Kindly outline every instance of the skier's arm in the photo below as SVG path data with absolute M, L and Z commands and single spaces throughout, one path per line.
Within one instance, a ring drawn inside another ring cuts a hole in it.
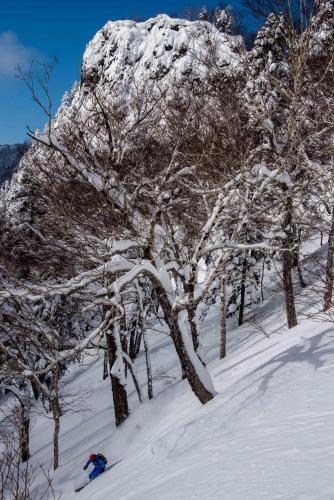
M 88 460 L 85 466 L 84 465 L 84 469 L 85 471 L 90 464 L 91 462 L 89 458 Z

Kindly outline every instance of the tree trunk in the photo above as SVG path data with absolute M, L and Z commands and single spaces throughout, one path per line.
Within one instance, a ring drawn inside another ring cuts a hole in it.
M 28 461 L 30 457 L 29 443 L 30 439 L 30 407 L 31 402 L 29 397 L 25 397 L 17 394 L 16 391 L 10 388 L 6 389 L 18 400 L 19 404 L 19 419 L 18 423 L 19 431 L 19 437 L 20 459 L 21 463 L 24 463 Z
M 126 364 L 128 367 L 133 380 L 138 397 L 140 403 L 144 402 L 143 401 L 143 399 L 141 389 L 137 378 L 134 371 L 133 366 L 130 362 L 127 361 Z
M 190 282 L 184 284 L 185 290 L 189 298 L 188 315 L 193 346 L 196 353 L 198 353 L 199 345 L 199 333 L 197 327 L 196 315 L 197 309 L 197 305 L 194 298 L 195 292 L 194 277 L 196 273 L 196 269 L 192 268 L 191 274 L 193 279 L 190 279 Z
M 123 359 L 118 359 L 117 352 L 117 347 L 113 332 L 111 332 L 106 335 L 108 354 L 110 373 L 112 392 L 113 396 L 115 419 L 116 426 L 118 426 L 125 421 L 129 414 L 129 410 L 127 394 L 126 388 L 123 381 L 121 381 L 119 375 L 113 372 L 113 368 L 116 362 L 123 363 Z
M 61 409 L 59 403 L 58 397 L 57 397 L 49 403 L 51 403 L 51 408 L 54 422 L 53 445 L 53 462 L 54 470 L 57 470 L 59 466 L 59 439 L 60 425 Z
M 60 419 L 61 418 L 57 417 L 54 420 L 55 424 L 54 429 L 53 448 L 54 452 L 54 470 L 57 470 L 59 466 L 59 441 L 60 423 Z
M 135 358 L 135 353 L 136 335 L 136 329 L 135 325 L 132 324 L 130 328 L 130 332 L 129 349 L 129 356 L 132 362 Z
M 38 387 L 35 381 L 33 380 L 30 381 L 32 390 L 35 400 L 38 400 L 39 396 L 40 396 L 40 392 Z
M 149 399 L 153 399 L 153 388 L 152 371 L 150 355 L 149 348 L 146 336 L 146 332 L 144 330 L 143 332 L 143 340 L 145 353 L 146 367 L 147 376 L 148 390 L 148 397 Z
M 122 316 L 121 316 L 117 325 L 119 325 L 119 338 L 120 342 L 121 350 L 122 351 L 128 355 L 128 341 L 126 335 L 126 326 L 125 309 Z M 128 368 L 128 364 L 127 362 L 123 362 L 123 363 L 125 378 L 127 378 Z
M 201 356 L 200 351 L 199 333 L 198 328 L 196 316 L 197 314 L 197 306 L 191 306 L 187 308 L 187 309 L 190 328 L 193 346 L 195 352 L 197 356 L 203 365 L 203 366 L 207 366 L 206 365 L 204 361 Z
M 169 327 L 170 333 L 178 356 L 180 361 L 182 370 L 186 377 L 194 393 L 203 405 L 214 397 L 214 389 L 207 389 L 198 372 L 202 371 L 204 375 L 211 381 L 210 377 L 207 372 L 201 361 L 193 349 L 193 357 L 189 355 L 189 352 L 193 347 L 191 339 L 189 336 L 189 344 L 187 349 L 184 343 L 178 320 L 178 312 L 172 309 L 162 288 L 158 284 L 160 302 L 165 315 L 165 319 Z M 195 366 L 196 360 L 198 360 L 199 365 Z
M 53 462 L 54 470 L 57 470 L 59 466 L 59 442 L 60 422 L 60 418 L 62 415 L 62 411 L 59 400 L 59 364 L 54 368 L 52 383 L 51 385 L 52 389 L 53 397 L 49 402 L 54 422 L 53 445 Z
M 302 267 L 300 262 L 299 249 L 299 245 L 296 250 L 294 252 L 292 262 L 293 260 L 293 267 L 295 267 L 297 268 L 299 283 L 302 289 L 307 287 L 307 285 L 304 279 L 302 271 Z
M 136 337 L 135 348 L 134 355 L 134 359 L 136 359 L 139 354 L 140 350 L 141 341 L 142 337 L 142 329 L 140 329 L 137 333 Z
M 128 354 L 128 342 L 126 337 L 123 333 L 121 336 L 121 341 L 122 351 L 127 354 Z M 125 377 L 127 378 L 128 363 L 124 363 L 124 369 Z M 125 331 L 124 329 L 123 332 Z
M 242 270 L 241 282 L 240 303 L 239 311 L 238 326 L 241 326 L 243 323 L 244 310 L 245 302 L 246 282 L 247 266 L 247 258 L 246 253 L 245 253 L 243 261 Z
M 283 251 L 283 284 L 285 299 L 286 310 L 288 326 L 290 328 L 297 326 L 297 319 L 295 307 L 293 284 L 292 278 L 293 258 L 291 247 L 293 244 L 292 221 L 293 206 L 291 196 L 287 196 L 286 209 L 283 225 L 283 229 L 287 235 L 285 242 L 285 244 L 289 248 Z
M 227 326 L 227 299 L 226 286 L 226 282 L 225 278 L 221 278 L 220 307 L 220 359 L 223 359 L 226 355 L 226 348 Z
M 294 239 L 294 244 L 297 245 L 296 248 L 293 253 L 293 267 L 296 267 L 297 269 L 299 281 L 301 288 L 305 288 L 308 286 L 307 285 L 303 277 L 302 268 L 300 261 L 300 257 L 299 248 L 301 239 L 301 235 L 299 230 L 298 232 L 295 224 L 293 229 Z
M 331 308 L 332 302 L 333 288 L 334 274 L 333 270 L 334 260 L 334 203 L 333 203 L 331 219 L 331 223 L 329 232 L 328 243 L 327 258 L 326 269 L 325 286 L 324 299 L 324 303 L 323 310 L 326 311 Z
M 171 336 L 178 356 L 181 364 L 181 367 L 187 378 L 190 386 L 197 398 L 204 404 L 213 399 L 215 392 L 210 376 L 198 357 L 194 349 L 191 337 L 189 335 L 189 342 L 185 334 L 185 341 L 188 345 L 185 345 L 180 327 L 179 318 L 179 314 L 177 310 L 173 309 L 164 290 L 159 281 L 152 277 L 154 282 L 160 304 L 164 313 L 165 319 L 170 331 Z M 152 256 L 148 250 L 146 257 L 152 260 Z
M 21 462 L 23 463 L 29 460 L 30 456 L 29 447 L 29 438 L 30 418 L 28 412 L 25 406 L 21 406 L 20 413 L 20 435 L 19 439 L 20 445 L 20 452 Z
M 130 336 L 129 349 L 129 354 L 131 361 L 134 361 L 137 357 L 140 351 L 140 347 L 142 335 L 142 331 L 138 324 L 140 320 L 137 320 L 135 324 L 132 328 Z
M 299 249 L 298 251 L 298 260 L 297 269 L 298 273 L 299 281 L 301 288 L 306 288 L 307 286 L 307 285 L 304 279 L 302 272 L 302 268 L 299 257 Z
M 211 400 L 214 396 L 214 391 L 207 388 L 199 373 L 200 366 L 202 369 L 203 374 L 208 375 L 206 370 L 201 361 L 198 357 L 194 350 L 190 352 L 193 347 L 189 336 L 189 345 L 185 345 L 179 321 L 183 321 L 178 317 L 183 311 L 179 313 L 172 311 L 168 320 L 169 327 L 174 344 L 183 369 L 191 388 L 202 404 L 204 404 Z M 195 366 L 196 359 L 198 363 L 196 367 Z
M 188 309 L 189 324 L 190 324 L 191 333 L 193 345 L 195 352 L 198 353 L 199 343 L 199 338 L 197 329 L 196 318 L 196 310 L 197 308 L 191 305 Z
M 264 279 L 265 263 L 265 256 L 263 259 L 262 269 L 261 280 L 261 300 L 263 303 L 264 299 Z
M 108 376 L 108 353 L 106 349 L 104 352 L 103 373 L 103 380 L 105 380 Z

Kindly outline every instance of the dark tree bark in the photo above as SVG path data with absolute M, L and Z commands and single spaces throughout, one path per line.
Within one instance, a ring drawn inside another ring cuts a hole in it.
M 134 355 L 134 359 L 136 359 L 139 354 L 140 350 L 141 341 L 142 337 L 142 329 L 139 329 L 139 331 L 137 331 L 135 346 Z
M 221 300 L 220 309 L 220 359 L 223 359 L 226 355 L 226 349 L 227 327 L 227 299 L 226 286 L 226 282 L 225 278 L 221 278 L 221 285 L 220 300 Z
M 130 337 L 129 344 L 129 356 L 132 361 L 134 361 L 135 357 L 135 353 L 136 349 L 135 350 L 136 340 L 136 330 L 137 330 L 135 325 L 131 325 Z
M 138 321 L 136 321 L 136 322 L 132 327 L 129 344 L 129 356 L 132 361 L 134 361 L 137 357 L 140 351 L 140 347 L 142 336 L 142 332 L 141 328 L 138 328 Z
M 107 377 L 108 379 L 108 353 L 106 349 L 104 352 L 103 373 L 103 379 L 104 381 Z
M 30 457 L 29 444 L 30 419 L 28 410 L 22 405 L 20 409 L 20 431 L 19 435 L 20 451 L 21 462 L 23 463 L 28 461 Z
M 264 279 L 265 263 L 265 258 L 264 256 L 262 265 L 261 282 L 261 300 L 263 303 L 264 299 Z
M 53 445 L 53 462 L 54 470 L 57 470 L 59 466 L 59 444 L 60 422 L 60 418 L 62 414 L 60 406 L 58 397 L 57 397 L 51 401 L 50 404 L 54 422 Z
M 192 340 L 195 352 L 198 353 L 199 343 L 199 339 L 196 322 L 196 307 L 192 306 L 191 305 L 188 309 L 189 324 L 190 324 Z
M 143 339 L 145 355 L 146 367 L 147 376 L 148 390 L 148 397 L 149 399 L 153 399 L 153 386 L 152 371 L 150 355 L 149 348 L 145 332 L 143 332 Z
M 211 400 L 215 396 L 207 390 L 200 378 L 190 358 L 183 342 L 182 335 L 178 323 L 178 313 L 173 311 L 167 321 L 169 326 L 174 345 L 184 371 L 191 388 L 202 404 L 204 404 Z
M 121 343 L 122 349 L 124 353 L 128 354 L 128 342 L 125 334 L 123 333 L 121 335 Z M 128 363 L 124 363 L 125 377 L 127 378 Z M 126 331 L 126 327 L 124 323 L 122 321 L 122 325 L 123 327 L 122 332 L 125 332 Z
M 292 222 L 293 206 L 291 196 L 288 196 L 286 201 L 285 216 L 283 223 L 283 229 L 287 235 L 285 241 L 287 249 L 283 250 L 283 284 L 287 317 L 288 327 L 293 329 L 297 324 L 297 317 L 296 312 L 292 277 L 293 261 L 293 257 L 291 249 L 293 242 Z
M 142 395 L 139 383 L 137 378 L 134 372 L 133 367 L 129 362 L 125 362 L 128 367 L 132 377 L 135 387 L 140 403 L 144 402 L 143 401 Z
M 200 378 L 191 360 L 183 342 L 182 335 L 178 322 L 178 311 L 172 309 L 166 296 L 164 291 L 158 282 L 156 282 L 156 287 L 160 303 L 164 313 L 165 319 L 168 325 L 175 348 L 180 361 L 182 370 L 186 377 L 194 393 L 203 405 L 214 398 L 214 394 L 207 390 Z
M 329 232 L 328 243 L 327 257 L 326 270 L 325 284 L 324 301 L 323 310 L 326 311 L 331 308 L 332 302 L 333 291 L 334 273 L 333 269 L 334 263 L 334 203 L 333 203 L 331 219 L 331 223 Z
M 210 392 L 205 386 L 203 382 L 200 378 L 183 342 L 182 335 L 178 322 L 178 316 L 179 312 L 171 307 L 167 296 L 159 281 L 152 276 L 150 277 L 154 282 L 158 300 L 164 313 L 165 320 L 169 328 L 170 334 L 180 361 L 182 372 L 185 374 L 191 388 L 196 396 L 203 405 L 214 398 L 214 393 Z M 153 258 L 148 247 L 144 256 L 150 260 L 154 259 Z
M 62 411 L 59 399 L 59 366 L 57 365 L 53 372 L 52 387 L 53 394 L 56 395 L 50 401 L 50 407 L 52 414 L 54 422 L 53 445 L 53 462 L 54 470 L 57 470 L 59 466 L 59 444 L 60 422 L 60 418 L 62 415 Z
M 247 257 L 245 252 L 242 267 L 241 283 L 240 300 L 239 314 L 238 321 L 238 326 L 241 326 L 243 323 L 244 312 L 245 302 L 246 282 L 247 268 Z
M 30 381 L 32 390 L 35 400 L 39 400 L 38 399 L 40 395 L 40 392 L 38 387 L 35 381 L 33 380 Z
M 191 298 L 189 306 L 187 308 L 188 318 L 190 327 L 192 342 L 196 355 L 200 360 L 204 367 L 206 363 L 201 358 L 199 351 L 200 344 L 199 339 L 199 333 L 196 318 L 197 309 L 197 305 L 194 299 L 194 294 L 195 290 L 193 282 L 187 284 L 186 289 L 188 294 Z M 187 377 L 186 373 L 182 368 L 182 379 L 188 378 Z
M 19 436 L 20 458 L 21 462 L 24 463 L 28 461 L 30 457 L 29 440 L 30 442 L 30 403 L 29 398 L 22 396 L 22 397 L 10 388 L 6 389 L 18 400 L 19 404 Z
M 196 318 L 197 305 L 194 299 L 195 288 L 194 281 L 194 277 L 196 273 L 195 267 L 194 269 L 193 267 L 192 272 L 193 277 L 189 283 L 185 283 L 185 290 L 190 298 L 190 302 L 188 308 L 187 307 L 189 321 L 191 332 L 192 341 L 195 352 L 198 354 L 199 344 L 199 333 L 197 329 Z
M 301 239 L 300 230 L 298 233 L 297 228 L 295 224 L 293 229 L 294 237 L 294 242 L 296 246 L 296 248 L 293 253 L 293 266 L 297 268 L 298 275 L 299 281 L 301 288 L 306 288 L 307 286 L 303 276 L 302 267 L 300 260 L 300 247 L 299 249 Z
M 304 279 L 303 275 L 302 268 L 299 257 L 299 249 L 298 252 L 298 260 L 297 269 L 298 273 L 299 283 L 302 289 L 307 287 L 307 285 Z
M 112 369 L 116 361 L 116 354 L 117 350 L 114 336 L 112 332 L 106 334 L 108 354 L 110 373 L 112 392 L 113 396 L 115 419 L 116 426 L 121 425 L 126 419 L 129 415 L 129 410 L 127 394 L 126 388 L 124 386 L 121 382 L 118 376 L 112 373 Z M 119 360 L 119 362 L 123 362 L 123 360 Z

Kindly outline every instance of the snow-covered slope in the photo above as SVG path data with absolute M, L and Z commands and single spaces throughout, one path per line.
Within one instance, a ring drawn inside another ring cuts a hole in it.
M 247 323 L 237 330 L 230 323 L 228 333 L 228 355 L 224 361 L 218 360 L 219 313 L 215 309 L 206 319 L 202 342 L 208 367 L 219 395 L 202 407 L 181 377 L 179 363 L 167 333 L 148 332 L 152 355 L 155 399 L 139 406 L 133 386 L 128 383 L 131 416 L 119 429 L 115 428 L 109 379 L 102 381 L 102 360 L 93 355 L 87 356 L 84 366 L 71 367 L 62 381 L 66 394 L 77 404 L 61 418 L 60 467 L 55 474 L 54 487 L 65 499 L 170 500 L 192 499 L 209 500 L 236 500 L 281 499 L 330 500 L 334 498 L 331 459 L 334 453 L 333 424 L 334 409 L 329 396 L 334 388 L 334 339 L 331 323 L 300 318 L 300 324 L 291 331 L 287 331 L 281 296 L 268 294 L 265 302 L 255 310 L 262 331 Z M 164 78 L 168 75 L 185 76 L 192 71 L 205 47 L 206 32 L 211 29 L 220 41 L 222 64 L 229 63 L 232 70 L 236 67 L 238 44 L 237 40 L 222 34 L 206 23 L 182 21 L 160 16 L 144 23 L 124 22 L 108 23 L 89 44 L 84 57 L 81 86 L 76 86 L 72 95 L 65 99 L 55 123 L 60 129 L 76 106 L 86 111 L 89 101 L 87 87 L 94 86 L 107 97 L 116 83 L 125 91 L 129 82 Z M 36 414 L 31 435 L 32 465 L 49 464 L 51 455 L 52 422 Z M 73 491 L 88 475 L 82 469 L 89 453 L 101 451 L 117 465 L 77 494 Z M 145 362 L 143 352 L 136 365 L 139 377 L 145 389 Z M 42 485 L 44 477 L 36 471 L 36 486 Z M 13 217 L 18 217 L 13 200 L 11 205 Z M 14 199 L 13 183 L 7 199 Z M 311 309 L 303 304 L 301 310 L 305 315 Z M 37 144 L 30 154 L 40 155 Z M 18 184 L 23 176 L 21 171 L 16 177 Z
M 139 406 L 133 393 L 131 399 L 132 415 L 117 431 L 113 425 L 109 380 L 102 382 L 102 363 L 98 361 L 84 367 L 74 369 L 66 376 L 67 392 L 73 394 L 80 392 L 85 399 L 86 413 L 68 414 L 62 418 L 61 466 L 56 475 L 55 484 L 66 499 L 169 500 L 193 499 L 208 500 L 256 500 L 260 499 L 299 500 L 331 500 L 334 496 L 332 461 L 334 454 L 334 408 L 330 395 L 334 389 L 334 337 L 331 323 L 305 319 L 293 330 L 287 331 L 280 295 L 275 295 L 266 299 L 255 315 L 269 338 L 249 324 L 229 331 L 228 357 L 223 361 L 217 360 L 217 345 L 218 317 L 215 311 L 206 320 L 206 333 L 203 344 L 218 396 L 204 407 L 199 404 L 185 381 L 181 381 L 176 359 L 167 336 L 152 334 L 155 383 L 156 398 Z M 123 460 L 79 493 L 73 493 L 74 488 L 85 480 L 86 473 L 81 470 L 86 458 L 93 451 L 100 451 L 106 454 L 111 463 Z M 37 419 L 32 433 L 32 449 L 35 462 L 47 462 L 50 455 L 51 425 L 44 419 Z M 144 381 L 144 361 L 142 357 L 138 367 Z M 303 303 L 303 315 L 311 311 Z

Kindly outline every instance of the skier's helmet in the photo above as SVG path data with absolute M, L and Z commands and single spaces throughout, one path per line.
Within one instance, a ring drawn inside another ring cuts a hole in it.
M 96 459 L 96 454 L 91 454 L 89 458 L 91 462 L 95 461 Z

